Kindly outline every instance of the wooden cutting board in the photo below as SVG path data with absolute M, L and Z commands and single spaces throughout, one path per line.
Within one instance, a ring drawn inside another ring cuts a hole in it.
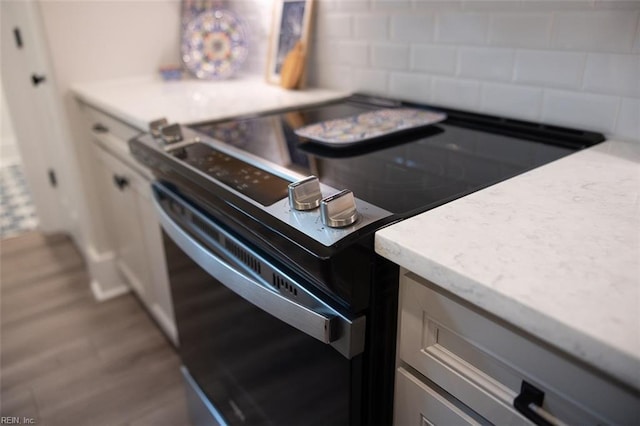
M 284 59 L 281 70 L 281 79 L 280 83 L 283 88 L 288 89 L 294 89 L 299 86 L 304 70 L 306 53 L 304 44 L 302 41 L 298 41 Z

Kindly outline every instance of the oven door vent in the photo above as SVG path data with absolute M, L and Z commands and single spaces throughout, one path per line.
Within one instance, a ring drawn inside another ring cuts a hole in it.
M 211 239 L 216 242 L 220 241 L 220 233 L 211 227 L 206 224 L 201 218 L 196 215 L 192 215 L 191 218 L 192 222 L 199 230 L 207 235 Z
M 233 255 L 237 259 L 243 263 L 256 273 L 260 275 L 262 269 L 262 265 L 260 261 L 245 250 L 239 246 L 229 239 L 225 239 L 225 246 Z
M 284 278 L 276 273 L 272 273 L 272 285 L 276 288 L 281 291 L 287 291 L 291 296 L 297 297 L 298 293 L 297 288 L 293 285 L 289 283 L 289 281 Z

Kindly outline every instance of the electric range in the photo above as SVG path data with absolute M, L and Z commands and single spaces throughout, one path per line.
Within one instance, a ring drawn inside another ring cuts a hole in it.
M 600 134 L 356 94 L 348 98 L 310 107 L 182 126 L 159 121 L 152 123 L 151 132 L 129 141 L 132 154 L 155 173 L 154 194 L 163 234 L 185 375 L 194 420 L 207 424 L 391 424 L 398 283 L 398 267 L 373 252 L 374 231 L 605 140 Z M 334 147 L 297 136 L 296 130 L 307 125 L 383 109 L 426 109 L 446 114 L 446 121 L 348 146 Z

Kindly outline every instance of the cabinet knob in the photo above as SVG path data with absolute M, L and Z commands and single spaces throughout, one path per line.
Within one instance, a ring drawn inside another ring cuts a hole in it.
M 352 191 L 345 189 L 333 195 L 323 199 L 320 204 L 321 210 L 321 218 L 324 225 L 329 227 L 336 228 L 345 227 L 354 223 L 358 218 L 358 214 L 355 202 L 355 198 Z
M 310 176 L 306 178 L 288 185 L 288 189 L 289 203 L 292 208 L 296 210 L 310 210 L 318 207 L 322 198 L 322 195 L 318 178 L 314 176 Z
M 113 175 L 113 181 L 116 187 L 121 191 L 122 191 L 129 185 L 129 181 L 126 177 L 117 175 Z
M 96 133 L 108 133 L 109 131 L 109 129 L 107 127 L 100 123 L 97 123 L 93 125 L 92 130 Z

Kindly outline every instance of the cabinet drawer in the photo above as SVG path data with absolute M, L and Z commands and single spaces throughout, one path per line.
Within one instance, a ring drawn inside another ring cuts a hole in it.
M 128 140 L 144 131 L 146 129 L 138 129 L 123 122 L 87 104 L 81 103 L 81 108 L 87 119 L 90 128 L 98 133 L 105 132 L 111 133 L 114 136 L 126 142 Z
M 619 386 L 565 354 L 551 348 L 520 331 L 463 302 L 446 295 L 435 285 L 409 272 L 403 271 L 401 278 L 401 298 L 399 358 L 494 424 L 530 424 L 529 420 L 513 408 L 513 400 L 520 394 L 523 380 L 545 393 L 541 410 L 533 408 L 553 422 L 585 425 L 606 423 L 623 424 L 638 424 L 640 404 L 637 394 Z
M 80 104 L 83 111 L 87 119 L 88 129 L 94 144 L 113 155 L 140 174 L 150 180 L 152 176 L 151 172 L 135 160 L 129 151 L 128 140 L 135 136 L 140 135 L 140 131 L 86 104 Z
M 396 372 L 396 380 L 395 389 L 396 395 L 394 411 L 394 426 L 408 426 L 413 425 L 417 426 L 480 425 L 480 420 L 471 413 L 465 412 L 459 403 L 449 398 L 440 391 L 424 383 L 403 368 L 398 368 Z

